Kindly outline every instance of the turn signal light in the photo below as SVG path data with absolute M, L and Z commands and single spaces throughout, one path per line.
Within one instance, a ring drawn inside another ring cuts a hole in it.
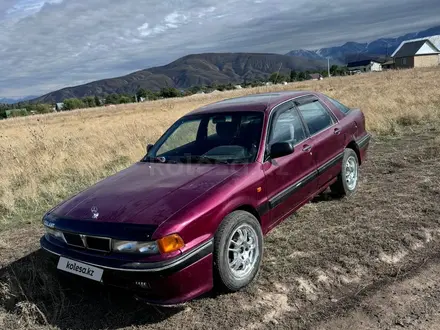
M 171 234 L 173 235 L 166 236 L 156 241 L 158 245 L 159 249 L 161 253 L 166 253 L 173 252 L 180 249 L 184 247 L 184 243 L 182 238 L 177 234 Z

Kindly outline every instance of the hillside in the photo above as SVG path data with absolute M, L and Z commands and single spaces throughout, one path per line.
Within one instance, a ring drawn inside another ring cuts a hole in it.
M 312 50 L 305 50 L 303 49 L 293 50 L 286 54 L 290 56 L 300 56 L 316 60 L 324 60 L 328 57 L 339 64 L 345 64 L 350 61 L 360 60 L 375 57 L 382 57 L 391 55 L 395 49 L 399 46 L 401 42 L 412 39 L 426 37 L 440 34 L 440 26 L 436 26 L 422 31 L 409 33 L 395 38 L 380 38 L 368 43 L 348 42 L 340 46 L 331 47 Z
M 261 53 L 206 53 L 204 54 L 195 54 L 186 56 L 164 66 L 156 67 L 138 71 L 121 77 L 100 80 L 77 86 L 66 88 L 52 92 L 35 99 L 36 102 L 59 102 L 67 98 L 77 98 L 92 95 L 104 95 L 114 93 L 134 93 L 140 88 L 152 90 L 158 90 L 163 87 L 187 88 L 196 85 L 208 85 L 214 83 L 239 83 L 245 80 L 252 81 L 258 79 L 266 78 L 272 73 L 280 69 L 280 73 L 289 74 L 291 70 L 301 71 L 323 69 L 327 66 L 324 61 L 300 57 Z

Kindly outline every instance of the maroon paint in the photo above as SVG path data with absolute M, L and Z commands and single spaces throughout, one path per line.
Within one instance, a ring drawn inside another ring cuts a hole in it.
M 268 233 L 272 228 L 286 218 L 333 182 L 342 167 L 339 163 L 304 186 L 286 200 L 269 211 L 258 215 L 257 210 L 280 192 L 316 170 L 325 163 L 341 153 L 348 144 L 355 141 L 365 134 L 362 111 L 354 110 L 348 115 L 344 115 L 329 102 L 322 98 L 322 94 L 311 92 L 293 92 L 276 94 L 267 104 L 233 105 L 211 104 L 190 113 L 232 111 L 261 111 L 265 113 L 263 129 L 257 161 L 251 164 L 235 165 L 137 163 L 81 192 L 52 210 L 59 216 L 68 216 L 79 221 L 89 219 L 91 206 L 96 205 L 99 209 L 99 217 L 95 221 L 143 224 L 153 224 L 158 226 L 151 239 L 156 239 L 172 233 L 179 233 L 185 242 L 185 247 L 179 253 L 187 252 L 213 237 L 223 218 L 232 211 L 241 208 L 251 211 L 259 218 L 264 235 Z M 337 123 L 333 126 L 299 144 L 293 154 L 270 161 L 264 161 L 264 150 L 270 113 L 275 106 L 287 100 L 306 95 L 315 95 L 339 118 Z M 169 276 L 152 279 L 156 293 L 152 294 L 152 299 L 175 303 L 191 299 L 212 288 L 212 254 L 209 255 L 180 271 Z M 367 145 L 364 149 L 360 150 L 361 162 L 366 158 Z M 304 146 L 311 146 L 311 151 L 302 151 Z M 157 256 L 153 259 L 166 259 L 170 256 Z M 339 135 L 334 134 L 335 127 L 342 131 Z M 261 192 L 257 192 L 257 187 L 261 187 Z

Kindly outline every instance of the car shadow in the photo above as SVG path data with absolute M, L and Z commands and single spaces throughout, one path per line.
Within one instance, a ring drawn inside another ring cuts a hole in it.
M 336 194 L 332 193 L 330 189 L 328 189 L 316 196 L 311 200 L 311 203 L 315 204 L 316 203 L 331 201 L 336 200 L 341 200 L 342 198 Z
M 160 322 L 183 310 L 185 305 L 165 307 L 150 305 L 136 298 L 134 294 L 120 289 L 102 286 L 82 280 L 74 280 L 70 277 L 64 277 L 55 269 L 42 250 L 38 250 L 0 269 L 0 308 L 4 309 L 8 315 L 10 326 L 17 329 L 21 324 L 54 326 L 63 329 L 90 329 L 94 330 L 119 328 L 152 324 Z

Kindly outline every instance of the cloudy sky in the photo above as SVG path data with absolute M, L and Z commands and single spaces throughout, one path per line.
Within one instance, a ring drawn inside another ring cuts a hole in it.
M 75 85 L 99 79 L 122 75 L 137 70 L 167 63 L 189 53 L 230 51 L 283 53 L 298 48 L 312 49 L 342 44 L 347 41 L 367 41 L 384 36 L 397 36 L 431 27 L 439 24 L 440 0 L 333 0 L 329 3 L 325 0 L 169 0 L 165 1 L 149 0 L 0 0 L 0 97 L 16 97 L 28 95 L 40 95 L 63 87 Z

